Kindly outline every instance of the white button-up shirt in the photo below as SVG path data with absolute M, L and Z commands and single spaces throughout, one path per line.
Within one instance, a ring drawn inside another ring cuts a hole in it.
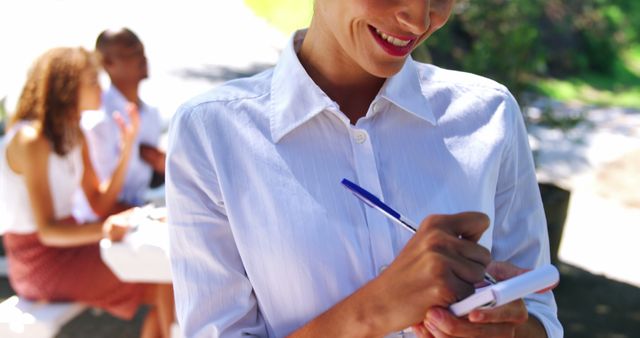
M 100 111 L 90 111 L 83 114 L 81 124 L 87 138 L 93 165 L 100 181 L 110 180 L 121 156 L 121 132 L 114 118 L 114 112 L 120 112 L 125 121 L 129 121 L 126 113 L 127 99 L 112 85 L 102 94 L 102 107 Z M 120 196 L 120 200 L 133 205 L 138 205 L 144 202 L 143 198 L 151 180 L 153 172 L 152 167 L 141 159 L 139 149 L 140 144 L 146 144 L 157 147 L 161 136 L 163 128 L 162 118 L 156 108 L 141 102 L 139 106 L 140 127 L 132 150 L 124 183 Z
M 429 214 L 480 211 L 488 214 L 492 223 L 479 242 L 491 250 L 494 259 L 530 268 L 549 262 L 547 230 L 524 125 L 517 103 L 503 86 L 478 76 L 446 70 L 408 60 L 400 72 L 386 81 L 366 114 L 353 126 L 337 105 L 309 77 L 295 55 L 303 35 L 299 32 L 285 49 L 276 67 L 249 78 L 232 81 L 181 106 L 170 127 L 166 190 L 174 283 L 179 323 L 188 337 L 238 337 L 244 335 L 282 337 L 298 328 L 373 279 L 393 260 L 412 235 L 360 201 L 339 184 L 343 177 L 356 182 L 410 218 L 420 220 Z M 529 312 L 541 320 L 551 338 L 563 336 L 552 292 L 526 298 Z

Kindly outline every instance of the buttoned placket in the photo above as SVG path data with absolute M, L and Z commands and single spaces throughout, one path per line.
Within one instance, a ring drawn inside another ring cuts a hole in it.
M 350 125 L 349 131 L 351 136 L 356 174 L 360 185 L 380 198 L 384 201 L 384 197 L 382 191 L 372 140 L 368 131 L 372 119 L 365 118 L 358 121 L 355 127 Z M 378 211 L 372 208 L 366 207 L 364 208 L 367 223 L 369 230 L 373 259 L 377 275 L 381 274 L 391 263 L 395 257 L 393 247 L 391 229 L 393 225 L 389 223 L 389 220 Z M 369 117 L 380 113 L 384 104 L 379 101 L 374 101 L 371 105 L 367 117 Z M 389 337 L 416 337 L 410 330 L 403 330 L 389 335 Z
M 368 128 L 370 125 L 371 119 L 364 118 L 359 120 L 355 126 L 349 124 L 349 131 L 354 159 L 356 176 L 359 184 L 372 193 L 383 199 L 382 190 L 372 140 Z M 373 262 L 375 269 L 375 274 L 378 275 L 394 260 L 394 252 L 392 242 L 392 236 L 389 221 L 378 211 L 366 206 L 365 210 L 365 217 L 369 231 Z M 380 109 L 381 103 L 373 103 L 369 109 Z

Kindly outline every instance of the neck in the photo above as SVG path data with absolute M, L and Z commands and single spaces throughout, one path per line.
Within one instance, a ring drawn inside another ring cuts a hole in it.
M 360 118 L 366 115 L 369 106 L 384 83 L 385 79 L 374 76 L 367 72 L 349 57 L 330 34 L 326 34 L 312 21 L 298 54 L 301 63 L 311 78 L 330 98 L 339 104 L 341 110 L 350 120 L 354 124 Z
M 134 103 L 139 104 L 138 85 L 136 84 L 130 84 L 113 82 L 113 84 L 127 100 L 128 101 Z

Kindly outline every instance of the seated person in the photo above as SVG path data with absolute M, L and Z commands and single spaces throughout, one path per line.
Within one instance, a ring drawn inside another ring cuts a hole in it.
M 103 217 L 122 207 L 118 203 L 118 196 L 123 186 L 139 126 L 138 110 L 133 104 L 127 110 L 129 123 L 115 115 L 119 127 L 115 136 L 122 138 L 122 148 L 112 175 L 106 184 L 100 184 L 92 166 L 86 141 L 80 128 L 80 112 L 86 109 L 96 109 L 100 104 L 100 88 L 97 77 L 97 62 L 89 52 L 81 48 L 53 48 L 37 59 L 30 71 L 9 130 L 0 149 L 0 225 L 5 226 L 3 238 L 9 265 L 9 280 L 13 289 L 21 297 L 32 300 L 59 301 L 75 301 L 103 309 L 120 318 L 131 319 L 141 304 L 151 304 L 141 335 L 167 337 L 174 318 L 174 311 L 171 285 L 134 284 L 121 282 L 101 260 L 98 243 L 105 235 L 117 241 L 124 236 L 128 226 L 122 221 L 123 215 L 113 215 L 104 222 L 77 224 L 72 215 L 73 195 L 76 190 L 82 189 L 93 211 Z
M 122 191 L 119 197 L 120 201 L 136 207 L 145 203 L 145 193 L 152 183 L 157 186 L 163 183 L 165 155 L 158 147 L 163 128 L 162 120 L 158 111 L 141 100 L 139 96 L 140 82 L 148 77 L 148 68 L 143 44 L 136 34 L 125 27 L 113 30 L 106 30 L 99 34 L 96 43 L 96 49 L 103 68 L 109 76 L 111 84 L 107 90 L 102 93 L 102 105 L 100 110 L 83 112 L 81 124 L 89 145 L 92 161 L 101 183 L 111 177 L 121 153 L 122 145 L 117 133 L 118 126 L 113 113 L 123 111 L 128 104 L 133 103 L 139 107 L 140 121 L 141 127 L 135 140 Z M 74 215 L 83 220 L 92 220 L 97 218 L 79 195 Z

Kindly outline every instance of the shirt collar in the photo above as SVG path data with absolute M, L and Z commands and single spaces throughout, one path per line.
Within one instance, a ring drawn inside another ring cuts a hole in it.
M 117 107 L 123 107 L 115 110 L 124 109 L 129 102 L 125 96 L 111 83 L 109 87 L 104 93 L 103 100 L 103 105 L 106 103 L 113 104 Z M 143 100 L 139 100 L 138 104 L 138 108 L 140 115 L 146 108 L 146 104 Z M 116 112 L 112 111 L 111 113 Z
M 300 30 L 293 34 L 274 69 L 271 86 L 270 115 L 270 125 L 273 141 L 277 142 L 288 133 L 312 118 L 323 110 L 328 109 L 338 110 L 337 104 L 322 91 L 309 76 L 299 60 L 296 53 L 304 38 L 306 30 Z
M 378 96 L 390 102 L 402 110 L 428 122 L 435 126 L 436 120 L 430 105 L 423 92 L 419 71 L 414 60 L 409 56 L 400 71 L 396 74 L 388 79 L 382 87 Z
M 288 133 L 312 118 L 323 110 L 339 111 L 337 104 L 323 92 L 309 76 L 296 55 L 307 31 L 299 30 L 292 35 L 274 69 L 271 86 L 270 115 L 270 124 L 272 139 L 277 143 Z M 422 91 L 419 71 L 411 57 L 409 57 L 399 72 L 387 80 L 374 101 L 378 100 L 380 97 L 390 102 L 402 110 L 414 115 L 434 125 L 436 120 Z M 340 118 L 347 122 L 347 117 L 340 113 Z

